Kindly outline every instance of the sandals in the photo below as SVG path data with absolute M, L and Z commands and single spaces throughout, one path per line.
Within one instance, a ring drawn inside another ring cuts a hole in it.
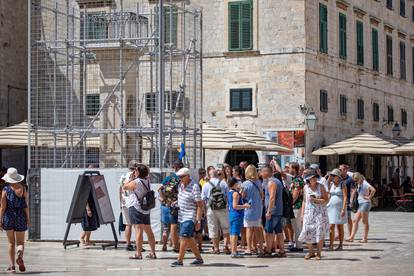
M 142 255 L 140 255 L 134 254 L 134 255 L 129 257 L 129 259 L 134 260 L 142 260 Z
M 368 240 L 367 239 L 363 239 L 358 242 L 360 243 L 368 243 Z
M 223 251 L 225 253 L 223 254 L 230 255 L 231 253 L 231 252 L 229 248 L 227 247 L 225 247 Z
M 157 259 L 157 257 L 155 253 L 150 253 L 144 258 L 149 259 Z
M 16 269 L 15 266 L 9 266 L 7 270 L 6 269 L 6 273 L 16 273 Z
M 334 250 L 337 251 L 342 251 L 343 250 L 343 246 L 341 245 L 340 245 Z
M 309 253 L 307 254 L 306 254 L 305 258 L 304 256 L 305 260 L 308 260 L 317 256 L 316 255 L 315 253 Z
M 344 241 L 348 242 L 352 242 L 350 243 L 354 242 L 354 239 L 353 238 L 349 238 Z
M 321 255 L 320 254 L 316 254 L 315 259 L 316 260 L 318 261 L 321 260 Z
M 286 252 L 278 252 L 276 255 L 277 258 L 286 258 L 287 257 Z
M 23 250 L 21 249 L 20 248 L 17 252 L 17 257 L 18 255 L 16 262 L 19 268 L 20 273 L 21 272 L 25 272 L 26 270 L 23 259 Z

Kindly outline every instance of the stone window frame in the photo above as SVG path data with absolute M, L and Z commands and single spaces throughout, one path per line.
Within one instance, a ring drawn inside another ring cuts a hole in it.
M 257 83 L 243 83 L 239 84 L 227 84 L 225 88 L 225 117 L 244 116 L 252 116 L 256 117 L 258 115 L 257 100 Z M 250 111 L 230 111 L 230 90 L 232 90 L 233 89 L 252 89 L 252 110 Z

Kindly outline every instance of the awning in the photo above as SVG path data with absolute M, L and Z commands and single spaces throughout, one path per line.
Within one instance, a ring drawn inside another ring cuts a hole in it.
M 396 154 L 401 155 L 413 155 L 414 157 L 414 141 L 409 143 L 408 143 L 395 149 Z
M 202 145 L 204 149 L 225 150 L 260 150 L 263 148 L 253 142 L 248 141 L 233 134 L 223 129 L 219 128 L 211 127 L 213 126 L 204 125 L 202 135 Z
M 234 134 L 238 137 L 244 138 L 248 141 L 254 142 L 258 144 L 258 145 L 262 147 L 262 151 L 273 151 L 290 152 L 293 150 L 286 147 L 284 147 L 257 134 L 253 132 L 239 129 L 235 129 L 234 128 L 227 130 L 231 133 Z
M 23 122 L 18 124 L 0 129 L 0 148 L 13 148 L 26 147 L 28 144 L 28 122 Z M 36 135 L 32 132 L 31 139 L 31 146 L 44 147 L 53 148 L 54 146 L 55 139 L 53 134 L 41 132 Z M 66 134 L 58 134 L 56 137 L 56 148 L 62 148 L 66 147 Z M 86 137 L 86 143 L 87 147 L 99 147 L 100 141 L 100 137 Z M 73 137 L 73 144 L 76 145 L 79 141 L 79 137 Z M 69 136 L 69 147 L 71 143 Z
M 395 155 L 395 150 L 398 146 L 397 144 L 393 143 L 388 139 L 380 137 L 368 133 L 364 133 L 335 143 L 312 152 L 313 155 L 334 155 L 357 154 L 384 155 Z
M 238 129 L 225 129 L 213 127 L 208 125 L 203 125 L 203 149 L 230 150 L 243 150 L 266 151 L 277 151 L 290 152 L 291 149 L 284 147 L 250 131 Z

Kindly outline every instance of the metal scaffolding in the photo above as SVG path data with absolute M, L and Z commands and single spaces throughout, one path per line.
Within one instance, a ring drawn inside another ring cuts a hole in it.
M 184 161 L 189 167 L 199 168 L 202 159 L 201 140 L 202 114 L 201 11 L 187 6 L 185 1 L 160 0 L 156 1 L 132 0 L 32 0 L 30 8 L 29 105 L 29 168 L 125 167 L 129 160 L 134 159 L 161 170 L 169 166 L 178 156 L 178 150 L 183 143 L 186 154 Z

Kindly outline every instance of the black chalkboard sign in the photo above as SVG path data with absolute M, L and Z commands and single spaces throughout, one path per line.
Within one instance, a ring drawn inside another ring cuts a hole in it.
M 79 175 L 74 193 L 72 199 L 71 204 L 66 221 L 68 223 L 63 243 L 65 250 L 68 245 L 75 245 L 79 246 L 79 241 L 67 241 L 71 225 L 74 223 L 81 223 L 84 217 L 86 205 L 89 197 L 92 193 L 93 203 L 92 209 L 96 210 L 97 212 L 100 224 L 110 224 L 111 226 L 114 237 L 114 243 L 106 244 L 102 245 L 103 250 L 104 249 L 109 246 L 114 246 L 116 249 L 118 241 L 114 225 L 115 219 L 104 177 L 99 171 L 86 171 L 81 175 Z

